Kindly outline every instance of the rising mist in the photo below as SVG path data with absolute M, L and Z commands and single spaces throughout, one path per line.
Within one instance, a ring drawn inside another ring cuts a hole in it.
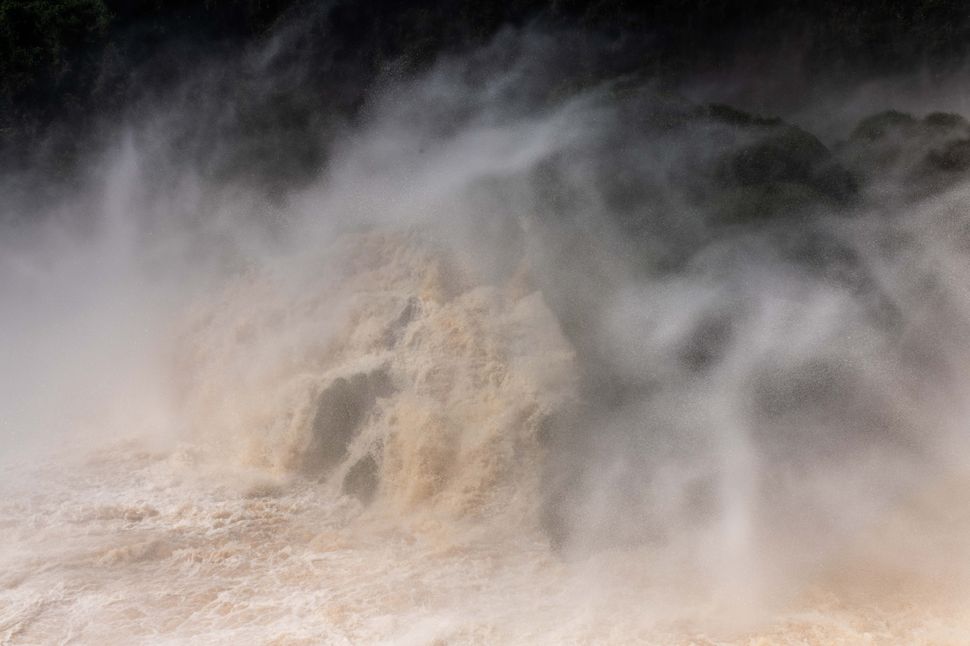
M 962 107 L 959 70 L 912 89 L 914 76 L 867 78 L 865 100 L 825 82 L 796 107 L 765 99 L 731 77 L 686 73 L 679 81 L 627 71 L 606 37 L 534 26 L 502 29 L 485 44 L 443 54 L 424 67 L 402 63 L 382 69 L 359 99 L 334 100 L 309 123 L 292 105 L 316 63 L 299 55 L 314 33 L 299 20 L 283 21 L 238 57 L 215 54 L 93 137 L 68 181 L 26 163 L 6 173 L 0 244 L 0 403 L 4 456 L 0 590 L 0 637 L 6 642 L 529 643 L 730 640 L 746 643 L 857 641 L 959 643 L 966 634 L 966 447 L 970 311 L 967 214 L 970 123 L 949 109 Z M 763 78 L 762 93 L 784 80 Z

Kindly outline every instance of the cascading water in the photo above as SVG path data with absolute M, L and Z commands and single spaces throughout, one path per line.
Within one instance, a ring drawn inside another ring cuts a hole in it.
M 246 159 L 230 135 L 200 135 L 201 116 L 175 103 L 135 123 L 111 151 L 93 151 L 89 178 L 31 221 L 5 217 L 0 244 L 0 427 L 5 451 L 0 479 L 0 643 L 684 643 L 964 643 L 970 635 L 966 434 L 970 324 L 964 150 L 970 126 L 957 114 L 875 115 L 829 146 L 795 125 L 620 82 L 566 90 L 536 80 L 535 68 L 560 56 L 546 39 L 509 33 L 470 59 L 445 59 L 421 79 L 389 80 L 329 146 L 327 170 L 307 185 L 268 197 L 183 154 L 192 137 L 208 137 L 218 161 Z M 498 57 L 517 38 L 522 52 Z M 221 118 L 236 105 L 206 107 Z M 10 197 L 3 213 L 27 208 Z

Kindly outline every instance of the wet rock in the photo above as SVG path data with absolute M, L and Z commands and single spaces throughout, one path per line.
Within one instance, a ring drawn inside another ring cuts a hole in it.
M 942 149 L 932 151 L 927 155 L 926 163 L 931 169 L 946 172 L 964 172 L 970 169 L 970 139 L 961 139 L 947 142 Z
M 862 120 L 856 127 L 851 136 L 851 140 L 875 142 L 894 136 L 908 136 L 918 127 L 919 123 L 917 119 L 911 115 L 894 110 L 888 110 L 870 116 Z
M 348 471 L 342 483 L 342 493 L 358 499 L 365 504 L 369 504 L 376 494 L 379 483 L 379 465 L 373 454 L 367 454 L 353 465 Z
M 316 411 L 311 426 L 311 438 L 303 456 L 302 469 L 305 473 L 316 474 L 328 471 L 346 458 L 349 445 L 379 396 L 387 396 L 391 391 L 390 381 L 386 371 L 381 370 L 370 373 L 361 373 L 348 378 L 341 377 L 333 380 L 319 395 L 316 404 Z
M 837 161 L 827 147 L 812 134 L 777 119 L 767 119 L 746 114 L 725 106 L 710 106 L 704 114 L 718 125 L 736 128 L 735 138 L 715 160 L 714 176 L 718 190 L 711 197 L 718 219 L 726 223 L 759 221 L 798 213 L 814 206 L 840 207 L 850 203 L 858 189 L 853 175 Z
M 970 122 L 958 114 L 936 112 L 919 119 L 912 115 L 892 110 L 867 117 L 860 122 L 847 140 L 836 147 L 837 154 L 862 182 L 873 190 L 886 193 L 896 198 L 916 199 L 944 190 L 965 177 L 970 168 Z

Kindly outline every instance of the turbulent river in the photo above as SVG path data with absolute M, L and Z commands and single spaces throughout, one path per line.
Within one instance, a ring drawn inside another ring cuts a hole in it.
M 229 98 L 193 112 L 175 100 L 125 125 L 73 184 L 37 193 L 27 176 L 4 179 L 0 240 L 0 644 L 964 644 L 970 642 L 970 385 L 969 122 L 955 113 L 802 115 L 804 123 L 843 119 L 826 144 L 799 126 L 643 87 L 611 83 L 565 90 L 540 73 L 549 43 L 539 40 L 520 55 L 444 61 L 421 79 L 393 81 L 369 98 L 358 119 L 319 143 L 328 164 L 313 178 L 269 189 L 246 169 L 266 163 L 258 136 L 218 126 L 247 106 Z M 249 91 L 273 104 L 272 50 L 253 62 Z
M 635 544 L 568 556 L 551 546 L 540 525 L 543 420 L 570 406 L 577 393 L 576 356 L 540 295 L 520 271 L 499 285 L 476 285 L 448 258 L 412 234 L 370 234 L 341 238 L 312 275 L 317 289 L 288 290 L 268 274 L 247 274 L 218 297 L 191 310 L 173 343 L 174 394 L 190 428 L 179 437 L 145 433 L 136 415 L 114 438 L 36 451 L 33 458 L 5 465 L 0 510 L 0 635 L 5 643 L 256 643 L 279 644 L 356 643 L 594 643 L 703 644 L 964 643 L 970 633 L 964 552 L 970 516 L 961 505 L 967 482 L 928 482 L 908 499 L 872 519 L 863 534 L 779 598 L 744 588 L 758 585 L 764 563 L 744 572 L 713 562 L 730 577 L 712 587 L 717 575 L 664 565 L 670 550 Z

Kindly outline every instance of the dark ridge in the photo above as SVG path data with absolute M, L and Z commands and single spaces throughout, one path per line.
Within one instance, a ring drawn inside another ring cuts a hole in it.
M 875 141 L 890 135 L 894 132 L 906 132 L 917 126 L 918 122 L 916 118 L 911 115 L 894 110 L 889 110 L 867 117 L 856 126 L 851 136 L 852 139 L 859 139 L 867 141 Z
M 835 156 L 865 184 L 877 187 L 893 183 L 900 199 L 916 199 L 940 191 L 965 178 L 965 174 L 970 168 L 970 123 L 961 115 L 937 112 L 920 119 L 910 114 L 889 110 L 863 119 L 853 131 L 848 140 L 835 146 Z

